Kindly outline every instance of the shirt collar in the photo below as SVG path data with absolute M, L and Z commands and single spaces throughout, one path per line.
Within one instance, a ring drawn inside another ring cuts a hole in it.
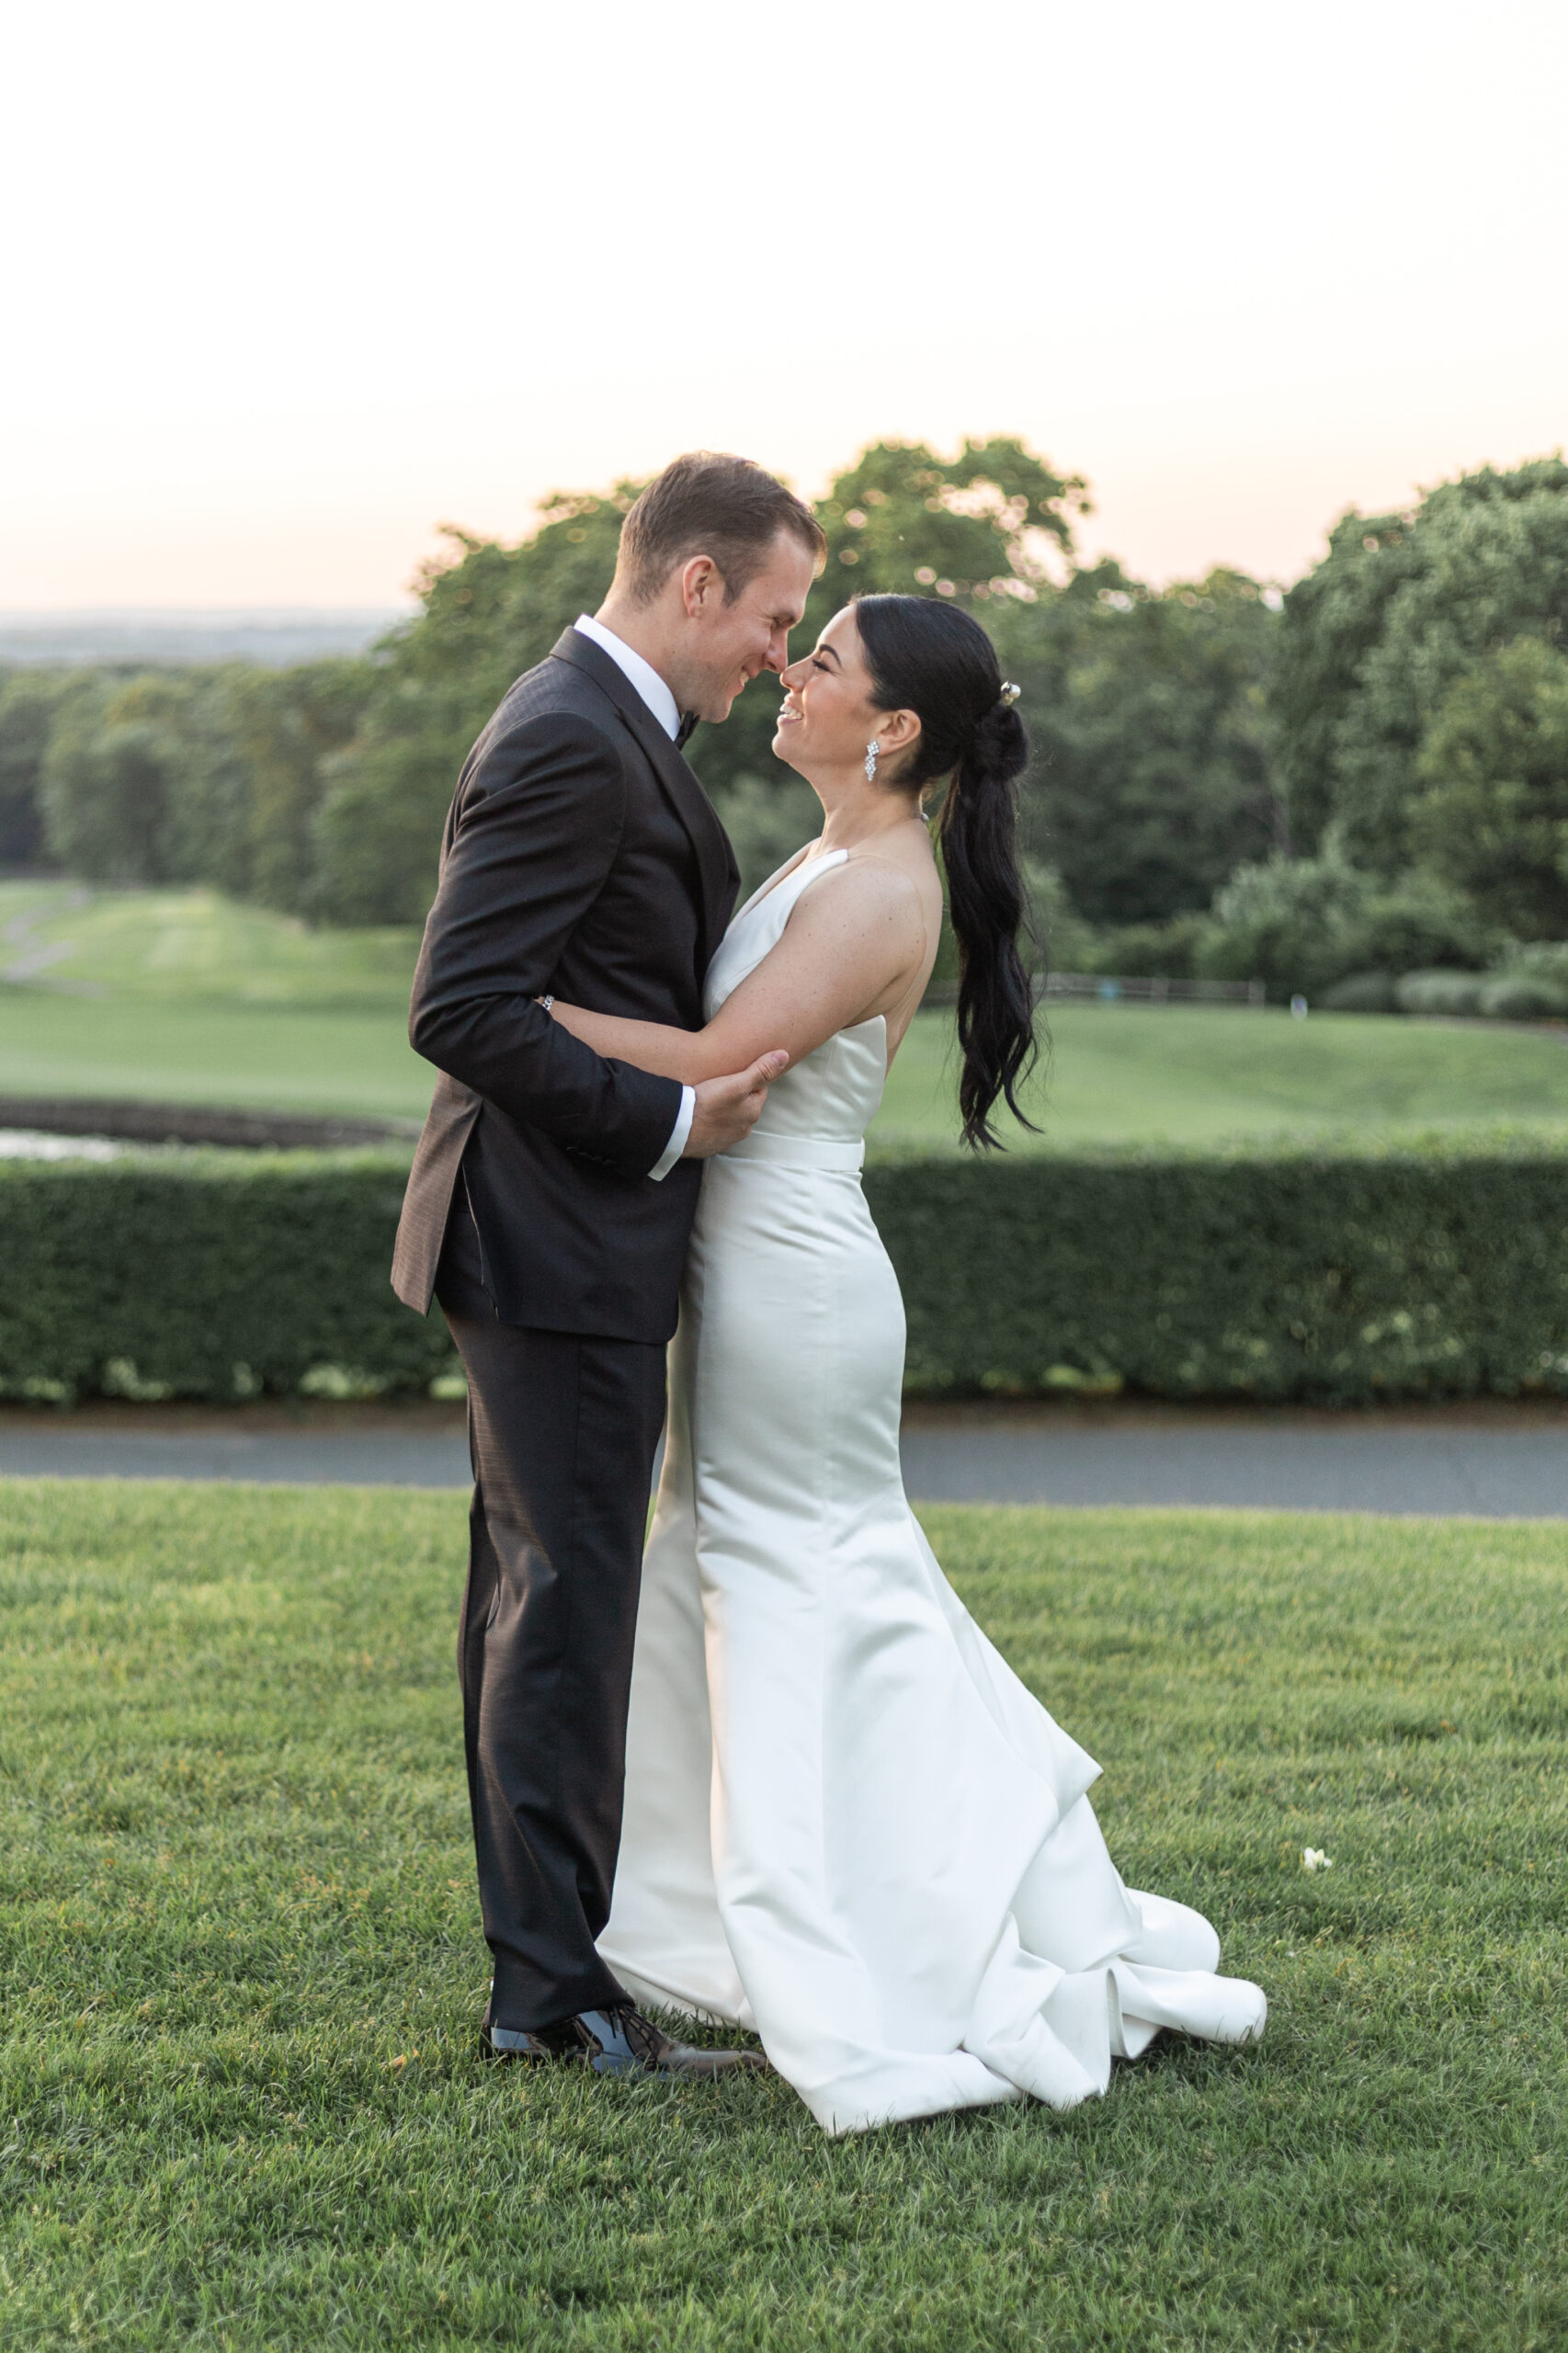
M 645 659 L 595 619 L 585 614 L 578 617 L 574 627 L 616 663 L 671 741 L 677 739 L 681 716 L 675 698 L 663 677 Z

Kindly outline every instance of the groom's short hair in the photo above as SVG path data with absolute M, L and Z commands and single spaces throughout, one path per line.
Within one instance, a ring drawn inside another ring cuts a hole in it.
M 812 554 L 820 572 L 826 551 L 826 536 L 809 506 L 753 460 L 722 453 L 698 450 L 675 459 L 642 492 L 624 519 L 619 551 L 617 575 L 639 603 L 653 600 L 676 567 L 696 554 L 709 555 L 723 577 L 726 602 L 733 601 L 762 567 L 780 530 L 791 534 Z

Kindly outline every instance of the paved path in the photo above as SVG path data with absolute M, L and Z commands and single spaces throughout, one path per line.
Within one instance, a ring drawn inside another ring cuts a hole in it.
M 1128 1423 L 1126 1427 L 910 1428 L 904 1436 L 905 1484 L 917 1500 L 980 1500 L 1088 1505 L 1191 1506 L 1496 1517 L 1568 1518 L 1568 1423 L 1506 1427 L 1350 1419 L 1338 1426 L 1278 1419 Z
M 1035 1415 L 915 1408 L 905 1424 L 903 1452 L 906 1484 L 915 1500 L 1082 1505 L 1189 1506 L 1568 1518 L 1568 1415 L 1527 1410 L 1393 1415 L 1211 1415 L 1157 1409 Z M 0 1474 L 415 1485 L 440 1489 L 468 1485 L 466 1442 L 456 1422 L 403 1422 L 389 1412 L 335 1427 L 171 1415 L 163 1425 L 138 1427 L 131 1414 L 97 1420 L 0 1414 Z

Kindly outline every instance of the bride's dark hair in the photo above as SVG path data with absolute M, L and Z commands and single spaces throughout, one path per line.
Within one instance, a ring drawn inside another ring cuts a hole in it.
M 962 609 L 925 597 L 881 593 L 856 599 L 853 609 L 878 708 L 913 710 L 921 721 L 921 734 L 889 782 L 901 792 L 949 779 L 937 825 L 961 966 L 957 1026 L 964 1063 L 959 1088 L 964 1141 L 971 1146 L 997 1146 L 988 1118 L 999 1097 L 1027 1127 L 1016 1093 L 1038 1059 L 1032 992 L 1018 945 L 1027 906 L 1016 851 L 1017 781 L 1028 761 L 1028 737 L 1016 711 L 1003 698 L 1004 683 L 992 642 L 983 629 Z

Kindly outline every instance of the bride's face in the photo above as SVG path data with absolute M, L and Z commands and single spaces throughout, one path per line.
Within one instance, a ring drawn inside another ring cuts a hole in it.
M 844 608 L 825 626 L 813 651 L 780 673 L 786 692 L 772 748 L 777 756 L 803 773 L 857 767 L 863 763 L 868 744 L 877 736 L 880 713 L 873 701 L 870 679 L 851 607 Z

